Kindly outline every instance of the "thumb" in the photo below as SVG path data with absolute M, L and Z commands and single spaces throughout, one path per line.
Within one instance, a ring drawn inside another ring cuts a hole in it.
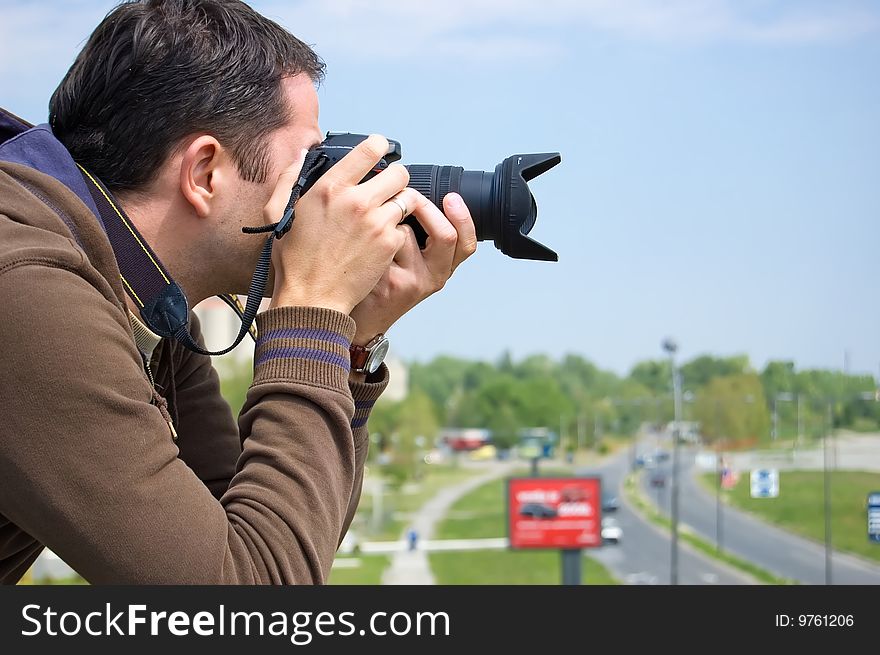
M 301 172 L 308 149 L 302 149 L 296 161 L 293 163 L 280 174 L 272 195 L 264 208 L 264 221 L 268 224 L 274 223 L 280 220 L 285 210 L 294 186 Z

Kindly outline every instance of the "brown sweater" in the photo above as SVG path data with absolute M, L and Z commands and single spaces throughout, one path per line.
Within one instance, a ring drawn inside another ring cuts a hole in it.
M 74 194 L 56 180 L 24 166 L 0 163 L 0 325 L 4 346 L 0 368 L 0 582 L 15 583 L 47 545 L 91 583 L 245 583 L 325 583 L 339 543 L 357 506 L 368 443 L 365 418 L 387 383 L 387 368 L 371 383 L 348 382 L 348 345 L 355 328 L 352 318 L 332 310 L 299 307 L 273 309 L 259 315 L 254 380 L 236 425 L 210 361 L 164 339 L 153 356 L 154 389 L 132 336 L 118 270 L 110 245 L 95 218 Z M 34 194 L 51 200 L 51 209 Z M 173 417 L 176 440 L 167 420 Z M 164 397 L 173 401 L 170 413 Z

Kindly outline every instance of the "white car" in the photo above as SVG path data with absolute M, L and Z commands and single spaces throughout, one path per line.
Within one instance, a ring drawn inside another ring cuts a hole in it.
M 601 524 L 601 536 L 604 543 L 609 543 L 616 544 L 621 541 L 623 532 L 621 527 L 615 519 L 611 517 L 603 517 Z

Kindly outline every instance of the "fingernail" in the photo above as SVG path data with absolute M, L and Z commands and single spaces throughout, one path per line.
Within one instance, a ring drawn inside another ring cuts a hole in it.
M 446 197 L 449 204 L 450 208 L 455 209 L 459 209 L 463 207 L 463 200 L 459 194 L 455 193 L 449 193 Z

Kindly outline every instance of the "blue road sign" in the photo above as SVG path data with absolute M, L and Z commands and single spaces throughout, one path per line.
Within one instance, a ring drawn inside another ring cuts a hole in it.
M 751 472 L 750 481 L 750 487 L 751 497 L 756 498 L 774 498 L 779 496 L 779 474 L 778 469 L 756 469 Z
M 880 491 L 876 491 L 869 494 L 867 498 L 867 525 L 868 539 L 876 543 L 880 543 Z

